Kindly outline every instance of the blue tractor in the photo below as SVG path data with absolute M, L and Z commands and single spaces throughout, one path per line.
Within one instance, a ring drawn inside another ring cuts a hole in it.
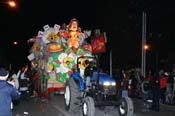
M 95 108 L 97 107 L 101 108 L 105 108 L 105 106 L 113 106 L 117 108 L 120 115 L 121 116 L 132 116 L 134 108 L 133 107 L 133 103 L 131 99 L 127 96 L 123 97 L 119 94 L 119 88 L 116 87 L 116 83 L 115 79 L 111 77 L 106 73 L 98 72 L 97 68 L 94 68 L 95 67 L 93 66 L 97 66 L 97 62 L 95 58 L 91 56 L 84 56 L 77 58 L 77 69 L 66 82 L 65 87 L 64 93 L 64 97 L 65 109 L 70 112 L 75 112 L 76 110 L 79 111 L 79 108 L 82 108 L 82 112 L 83 116 L 94 116 L 95 114 Z M 88 59 L 91 63 L 91 65 L 94 69 L 93 76 L 90 81 L 91 83 L 89 88 L 87 91 L 85 81 L 86 83 L 86 77 L 83 77 L 83 75 L 80 67 L 81 67 L 83 59 Z

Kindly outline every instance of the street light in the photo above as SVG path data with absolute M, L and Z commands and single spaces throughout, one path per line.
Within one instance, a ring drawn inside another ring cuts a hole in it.
M 13 45 L 18 45 L 18 43 L 19 42 L 15 41 L 14 40 Z
M 11 0 L 12 1 L 0 2 L 0 4 L 5 4 L 12 8 L 16 8 L 17 6 L 16 2 Z
M 13 1 L 8 1 L 7 3 L 10 7 L 15 8 L 16 7 L 16 3 Z
M 150 48 L 149 47 L 146 43 L 144 46 L 144 50 L 146 51 Z

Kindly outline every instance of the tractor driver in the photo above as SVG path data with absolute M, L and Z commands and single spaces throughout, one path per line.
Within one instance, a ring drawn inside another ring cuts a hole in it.
M 89 89 L 90 85 L 90 81 L 92 77 L 93 73 L 93 67 L 91 65 L 89 60 L 85 60 L 85 67 L 86 67 L 84 71 L 84 75 L 86 78 L 86 89 Z

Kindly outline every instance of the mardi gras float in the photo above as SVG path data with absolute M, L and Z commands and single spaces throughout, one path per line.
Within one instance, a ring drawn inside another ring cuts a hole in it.
M 77 68 L 77 58 L 81 56 L 93 56 L 92 49 L 96 49 L 98 51 L 97 52 L 103 49 L 104 50 L 105 49 L 103 44 L 104 42 L 100 37 L 98 41 L 94 39 L 92 45 L 85 40 L 91 36 L 91 31 L 84 31 L 82 32 L 77 19 L 72 19 L 69 24 L 70 25 L 66 25 L 65 23 L 61 26 L 57 24 L 55 24 L 52 28 L 48 25 L 43 26 L 43 31 L 39 31 L 37 36 L 35 37 L 31 40 L 28 40 L 33 42 L 33 46 L 30 50 L 30 54 L 27 58 L 33 63 L 31 64 L 35 64 L 34 68 L 36 69 L 40 76 L 37 78 L 40 78 L 41 82 L 41 90 L 40 95 L 47 97 L 49 97 L 49 94 L 55 92 L 63 92 L 64 90 L 64 86 L 66 81 L 70 76 Z M 85 68 L 83 63 L 84 63 L 82 59 L 80 70 L 83 75 L 84 68 Z M 100 43 L 102 44 L 97 44 Z M 93 45 L 94 47 L 91 46 Z
M 63 91 L 65 82 L 73 72 L 73 70 L 76 70 L 76 66 L 77 62 L 76 61 L 77 57 L 84 55 L 92 56 L 91 47 L 91 45 L 87 44 L 85 40 L 86 38 L 90 36 L 91 32 L 90 31 L 86 31 L 82 32 L 81 31 L 78 26 L 78 22 L 76 19 L 72 19 L 69 25 L 67 26 L 63 25 L 62 27 L 56 23 L 53 28 L 46 24 L 43 28 L 44 31 L 39 31 L 37 36 L 36 36 L 32 47 L 30 51 L 31 53 L 29 57 L 33 64 L 34 62 L 35 64 L 38 72 L 40 73 L 41 77 L 41 94 L 43 94 L 47 95 L 52 92 L 55 91 L 59 91 L 59 92 Z

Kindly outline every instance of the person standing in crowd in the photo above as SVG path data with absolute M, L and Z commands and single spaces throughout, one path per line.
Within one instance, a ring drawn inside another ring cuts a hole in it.
M 30 97 L 35 97 L 33 95 L 34 87 L 32 78 L 33 72 L 32 73 L 31 68 L 29 68 L 26 73 L 25 75 L 27 78 L 26 77 L 27 81 L 27 84 L 28 90 Z
M 166 98 L 165 95 L 166 97 L 165 93 L 166 95 L 166 90 L 168 78 L 168 73 L 166 72 L 162 74 L 160 78 L 160 95 L 161 101 L 164 105 L 165 103 Z
M 11 106 L 12 100 L 18 100 L 20 98 L 20 94 L 19 93 L 15 87 L 15 85 L 14 81 L 7 81 L 8 75 L 9 77 L 9 72 L 4 69 L 5 68 L 0 68 L 0 116 L 12 116 L 12 108 Z
M 28 69 L 27 67 L 22 67 L 22 69 L 19 79 L 19 90 L 21 93 L 21 100 L 27 100 L 27 93 L 28 89 L 27 80 L 26 73 Z
M 166 104 L 171 104 L 171 100 L 173 89 L 173 77 L 172 70 L 169 74 L 167 81 L 166 92 Z
M 142 81 L 141 77 L 141 73 L 139 71 L 135 71 L 135 76 L 138 82 L 137 86 L 136 95 L 137 97 L 141 97 L 141 87 L 140 89 Z
M 16 74 L 15 70 L 12 70 L 12 74 L 11 78 L 14 79 L 15 83 L 16 90 L 17 89 L 19 89 L 19 78 L 21 70 L 19 70 L 17 74 Z
M 156 72 L 155 73 L 153 76 L 152 83 L 151 81 L 152 87 L 153 101 L 152 108 L 151 109 L 155 111 L 159 111 L 159 104 L 160 92 L 159 79 L 159 74 L 160 73 Z
M 146 74 L 145 80 L 150 82 L 151 81 L 153 80 L 153 75 L 151 70 L 149 70 L 147 76 Z
M 172 105 L 174 103 L 175 91 L 175 70 L 172 71 L 173 81 L 172 90 L 171 103 Z
M 117 75 L 117 71 L 115 74 L 115 78 L 117 87 L 121 89 L 122 89 L 123 85 L 123 81 L 125 77 L 126 79 L 126 75 L 124 70 L 121 70 L 119 73 L 118 77 Z
M 30 97 L 33 97 L 33 92 L 34 88 L 33 87 L 33 83 L 31 77 L 27 77 L 27 85 Z M 27 76 L 29 76 L 28 74 Z
M 33 93 L 34 97 L 39 97 L 39 93 L 41 92 L 41 80 L 39 79 L 42 79 L 38 77 L 41 77 L 41 73 L 40 75 L 39 71 L 34 71 L 36 72 L 32 75 L 32 79 L 34 86 L 34 88 Z
M 12 70 L 12 74 L 11 77 L 13 80 L 15 84 L 15 87 L 18 91 L 19 89 L 19 77 L 21 70 L 19 70 L 17 74 L 16 74 L 15 70 Z M 18 105 L 20 102 L 20 100 L 13 100 L 13 104 L 16 105 Z
M 124 70 L 120 70 L 122 71 L 120 72 L 118 81 L 120 82 L 120 86 L 123 87 L 124 86 L 124 82 L 123 82 L 126 78 L 126 74 Z
M 136 97 L 136 93 L 138 81 L 136 77 L 135 76 L 134 71 L 131 71 L 131 74 L 129 78 L 131 81 L 131 97 L 135 98 Z

